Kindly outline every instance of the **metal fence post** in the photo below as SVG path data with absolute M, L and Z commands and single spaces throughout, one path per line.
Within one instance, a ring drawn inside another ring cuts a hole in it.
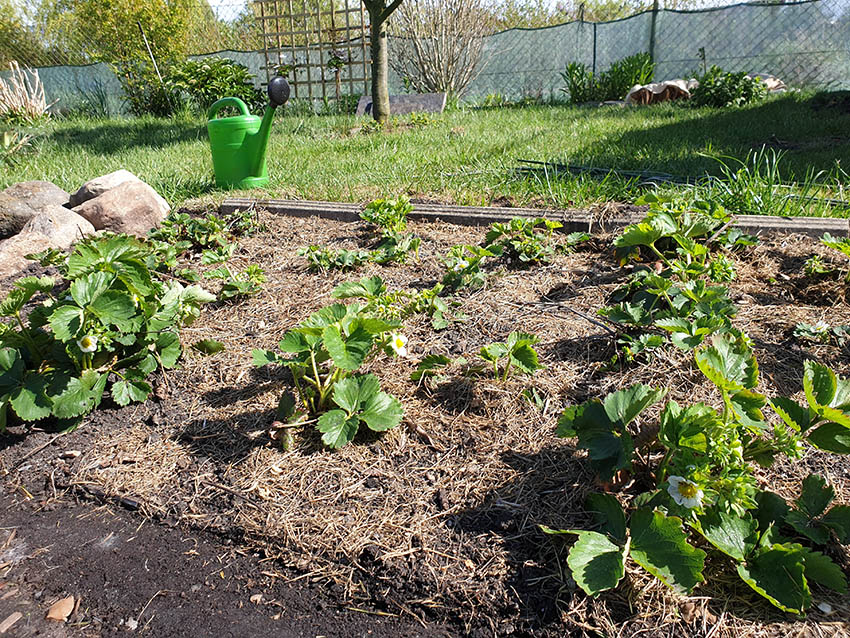
M 649 52 L 652 62 L 655 62 L 656 58 L 655 54 L 656 42 L 656 27 L 659 8 L 659 0 L 653 0 L 650 31 Z
M 597 24 L 595 21 L 593 24 L 593 42 L 592 65 L 592 71 L 595 75 L 596 71 L 597 59 Z

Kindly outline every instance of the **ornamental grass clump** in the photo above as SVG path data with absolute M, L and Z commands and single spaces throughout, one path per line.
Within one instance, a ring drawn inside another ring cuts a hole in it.
M 32 126 L 40 123 L 49 117 L 49 107 L 53 104 L 48 104 L 45 97 L 44 87 L 38 75 L 38 71 L 20 67 L 17 62 L 11 61 L 10 66 L 11 76 L 5 80 L 0 77 L 0 122 L 18 126 Z

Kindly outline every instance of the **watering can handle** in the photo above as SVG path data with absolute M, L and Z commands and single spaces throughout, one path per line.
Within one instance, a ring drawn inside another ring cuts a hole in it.
M 241 99 L 234 97 L 225 97 L 215 102 L 208 110 L 208 120 L 211 120 L 215 118 L 219 110 L 228 106 L 237 108 L 242 116 L 250 116 L 250 113 L 246 104 Z

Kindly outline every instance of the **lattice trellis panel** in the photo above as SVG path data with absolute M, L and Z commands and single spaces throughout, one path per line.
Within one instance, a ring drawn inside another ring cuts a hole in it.
M 340 95 L 368 94 L 370 87 L 370 52 L 368 16 L 359 0 L 255 0 L 254 10 L 263 32 L 266 76 L 267 80 L 278 72 L 289 80 L 293 97 L 305 99 L 333 99 Z

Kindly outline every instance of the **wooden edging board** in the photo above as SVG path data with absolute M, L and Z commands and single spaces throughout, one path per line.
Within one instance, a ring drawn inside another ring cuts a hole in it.
M 435 204 L 414 204 L 414 210 L 408 214 L 408 219 L 424 221 L 440 221 L 463 225 L 480 226 L 507 221 L 514 217 L 544 217 L 562 222 L 564 232 L 583 231 L 612 231 L 638 221 L 645 215 L 641 212 L 629 212 L 609 214 L 597 211 L 491 207 L 473 207 Z M 296 200 L 262 200 L 247 198 L 228 198 L 221 204 L 220 212 L 226 214 L 239 210 L 262 209 L 278 215 L 298 217 L 309 217 L 314 216 L 341 221 L 357 221 L 364 206 L 358 204 Z M 736 227 L 746 232 L 755 234 L 768 232 L 795 233 L 818 237 L 826 233 L 836 236 L 850 236 L 850 220 L 833 218 L 762 216 L 753 215 L 739 215 L 734 217 Z

